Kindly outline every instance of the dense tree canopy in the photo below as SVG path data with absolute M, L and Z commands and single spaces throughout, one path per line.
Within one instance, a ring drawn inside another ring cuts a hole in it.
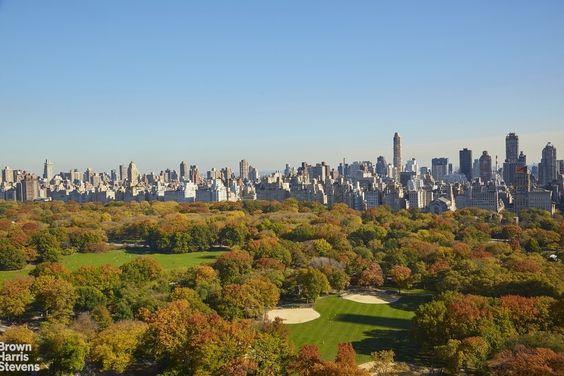
M 524 374 L 524 363 L 535 362 L 531 372 L 548 375 L 561 373 L 564 347 L 564 278 L 564 217 L 537 210 L 523 211 L 517 224 L 510 213 L 497 214 L 478 209 L 467 209 L 436 215 L 415 210 L 394 212 L 384 206 L 358 212 L 340 204 L 330 208 L 317 204 L 289 200 L 282 202 L 187 203 L 165 202 L 97 203 L 79 204 L 71 202 L 20 203 L 0 201 L 0 267 L 1 273 L 20 273 L 20 278 L 6 278 L 0 289 L 0 318 L 10 329 L 2 336 L 13 341 L 27 339 L 36 345 L 38 356 L 53 372 L 72 373 L 88 368 L 94 372 L 126 372 L 134 367 L 148 367 L 155 374 L 234 374 L 283 375 L 292 372 L 305 375 L 363 375 L 353 364 L 354 351 L 350 344 L 339 345 L 336 361 L 322 360 L 316 348 L 307 345 L 296 353 L 282 324 L 263 321 L 265 312 L 281 303 L 311 305 L 321 296 L 348 289 L 398 289 L 404 294 L 412 287 L 424 289 L 430 301 L 419 306 L 412 323 L 413 335 L 424 356 L 455 374 L 462 369 L 477 373 Z M 164 268 L 149 252 L 182 254 L 213 249 L 224 251 L 213 261 L 196 266 Z M 73 254 L 107 252 L 119 246 L 132 258 L 122 265 L 73 265 L 67 262 Z

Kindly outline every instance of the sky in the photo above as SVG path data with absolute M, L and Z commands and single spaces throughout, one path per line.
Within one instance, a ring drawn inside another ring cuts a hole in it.
M 564 157 L 564 1 L 485 0 L 481 1 L 344 1 L 320 0 L 250 1 L 150 1 L 136 0 L 58 1 L 0 0 L 0 165 L 40 172 L 46 157 L 54 162 L 56 171 L 90 167 L 97 171 L 108 171 L 133 159 L 143 172 L 177 168 L 181 159 L 205 169 L 228 166 L 235 168 L 243 157 L 260 170 L 283 169 L 285 164 L 326 161 L 333 165 L 343 160 L 375 160 L 380 154 L 392 161 L 392 135 L 397 131 L 402 136 L 403 161 L 415 157 L 421 165 L 429 165 L 432 157 L 447 157 L 457 167 L 459 148 L 472 148 L 475 159 L 486 149 L 503 163 L 505 134 L 516 131 L 529 162 L 539 162 L 542 148 L 550 141 Z

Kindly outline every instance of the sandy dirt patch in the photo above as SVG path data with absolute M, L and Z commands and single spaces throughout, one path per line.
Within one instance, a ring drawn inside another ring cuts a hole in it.
M 387 304 L 392 303 L 399 300 L 400 296 L 380 291 L 369 291 L 365 292 L 353 292 L 342 295 L 342 298 L 356 302 L 360 303 L 371 304 Z
M 271 310 L 267 312 L 267 318 L 272 321 L 277 317 L 283 320 L 283 324 L 297 324 L 306 322 L 314 320 L 320 317 L 320 314 L 312 308 L 288 308 L 286 309 L 277 309 Z

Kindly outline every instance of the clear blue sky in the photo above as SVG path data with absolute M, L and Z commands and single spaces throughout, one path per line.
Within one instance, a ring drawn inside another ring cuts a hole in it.
M 559 158 L 564 157 L 564 1 L 304 1 L 176 1 L 104 0 L 90 1 L 0 0 L 0 164 L 40 172 L 44 158 L 53 159 L 57 171 L 73 168 L 107 170 L 133 159 L 142 171 L 177 168 L 180 159 L 203 168 L 233 166 L 243 157 L 261 169 L 283 168 L 284 163 L 351 160 L 374 160 L 381 154 L 391 161 L 393 132 L 400 131 L 404 144 L 404 160 L 414 156 L 427 165 L 434 156 L 447 156 L 457 165 L 459 148 L 471 147 L 477 157 L 483 149 L 503 159 L 505 134 L 516 131 L 530 162 L 539 160 L 542 147 L 551 140 L 559 150 Z

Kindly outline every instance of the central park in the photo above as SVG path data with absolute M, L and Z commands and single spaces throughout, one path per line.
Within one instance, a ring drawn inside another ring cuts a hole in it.
M 417 306 L 430 299 L 418 291 L 408 292 L 397 301 L 391 303 L 375 304 L 355 302 L 335 295 L 319 298 L 312 309 L 321 316 L 313 321 L 300 324 L 287 324 L 291 339 L 297 347 L 307 344 L 314 344 L 318 346 L 324 359 L 333 359 L 336 354 L 337 344 L 343 342 L 351 342 L 357 353 L 357 359 L 359 363 L 369 362 L 371 352 L 393 348 L 398 360 L 408 360 L 414 349 L 409 339 L 409 330 L 411 326 L 411 319 Z M 206 263 L 213 263 L 224 251 L 206 251 L 182 254 L 168 254 L 133 251 L 120 249 L 102 253 L 73 254 L 62 258 L 62 263 L 70 270 L 76 270 L 85 265 L 96 266 L 107 264 L 119 266 L 142 255 L 147 255 L 153 258 L 166 270 L 180 269 Z M 0 281 L 25 276 L 34 268 L 30 266 L 18 271 L 0 271 Z
M 397 212 L 381 207 L 361 212 L 337 204 L 333 208 L 290 200 L 281 202 L 245 202 L 212 204 L 142 203 L 97 204 L 0 202 L 0 342 L 30 344 L 41 374 L 69 375 L 79 372 L 137 375 L 340 375 L 423 374 L 431 372 L 490 374 L 557 375 L 564 348 L 562 259 L 564 218 L 537 210 L 522 212 L 520 224 L 513 223 L 510 212 L 496 215 L 484 210 L 468 209 L 438 215 L 405 210 Z

